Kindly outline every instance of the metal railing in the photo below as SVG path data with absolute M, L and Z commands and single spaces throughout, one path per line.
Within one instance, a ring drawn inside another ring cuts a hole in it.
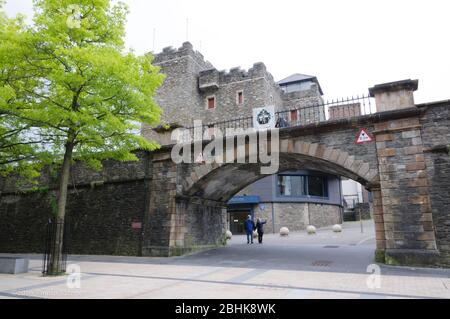
M 369 95 L 355 96 L 323 102 L 312 103 L 289 109 L 275 112 L 275 119 L 276 127 L 280 128 L 301 126 L 315 123 L 319 123 L 334 120 L 354 118 L 375 113 L 375 104 Z M 201 130 L 193 126 L 185 127 L 190 136 L 197 140 L 202 136 L 194 136 L 194 132 L 210 132 L 209 136 L 214 135 L 214 129 L 220 129 L 224 135 L 227 128 L 236 128 L 248 129 L 253 127 L 253 116 L 246 116 L 223 121 L 202 124 Z

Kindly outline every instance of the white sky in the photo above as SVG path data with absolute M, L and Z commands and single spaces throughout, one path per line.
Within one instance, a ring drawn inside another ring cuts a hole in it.
M 410 78 L 419 80 L 419 89 L 415 94 L 416 102 L 428 102 L 450 98 L 450 0 L 417 1 L 413 0 L 318 0 L 298 1 L 282 0 L 183 0 L 124 0 L 130 7 L 127 29 L 127 45 L 139 53 L 153 50 L 153 30 L 156 29 L 155 48 L 156 53 L 166 46 L 180 47 L 186 39 L 186 20 L 189 19 L 188 40 L 219 70 L 240 66 L 247 69 L 255 62 L 263 61 L 277 81 L 294 73 L 303 73 L 317 76 L 327 98 L 336 98 L 354 94 L 366 93 L 368 88 L 376 84 Z M 11 15 L 19 12 L 32 16 L 32 0 L 7 0 L 6 12 Z

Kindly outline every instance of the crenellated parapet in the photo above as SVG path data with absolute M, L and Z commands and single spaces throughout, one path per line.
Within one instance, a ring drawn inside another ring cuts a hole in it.
M 214 67 L 209 61 L 205 60 L 203 55 L 199 52 L 193 49 L 193 45 L 189 42 L 184 42 L 181 47 L 177 49 L 171 46 L 163 48 L 162 52 L 155 54 L 154 64 L 159 65 L 163 64 L 167 62 L 183 58 L 187 56 L 191 58 L 203 69 L 210 69 Z
M 253 63 L 253 66 L 247 70 L 236 67 L 232 68 L 228 71 L 222 70 L 220 71 L 214 68 L 202 71 L 199 74 L 199 89 L 202 91 L 218 89 L 220 87 L 227 84 L 259 79 L 264 78 L 275 87 L 277 87 L 272 75 L 267 71 L 265 64 L 261 62 Z

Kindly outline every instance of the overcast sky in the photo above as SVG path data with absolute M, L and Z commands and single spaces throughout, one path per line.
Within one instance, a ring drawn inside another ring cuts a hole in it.
M 410 78 L 419 80 L 419 89 L 415 94 L 416 102 L 428 102 L 450 98 L 450 0 L 430 0 L 426 1 L 406 0 L 313 0 L 304 1 L 276 0 L 191 0 L 124 0 L 130 7 L 127 29 L 127 45 L 140 54 L 155 49 L 156 53 L 166 46 L 179 47 L 187 39 L 219 70 L 240 66 L 247 69 L 255 62 L 263 61 L 277 81 L 294 73 L 303 73 L 317 76 L 327 99 L 368 92 L 367 88 L 375 84 Z M 6 12 L 11 15 L 20 12 L 32 16 L 32 0 L 7 0 Z M 157 34 L 153 40 L 154 28 Z

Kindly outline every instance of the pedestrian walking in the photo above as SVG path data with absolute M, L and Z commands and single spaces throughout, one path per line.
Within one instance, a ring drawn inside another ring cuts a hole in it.
M 247 244 L 253 244 L 253 232 L 256 228 L 256 226 L 253 220 L 251 215 L 248 215 L 248 219 L 244 222 L 244 226 L 247 236 Z
M 259 244 L 262 244 L 264 231 L 264 224 L 268 223 L 267 222 L 267 220 L 263 221 L 258 218 L 257 220 L 256 227 L 258 234 L 258 240 Z

